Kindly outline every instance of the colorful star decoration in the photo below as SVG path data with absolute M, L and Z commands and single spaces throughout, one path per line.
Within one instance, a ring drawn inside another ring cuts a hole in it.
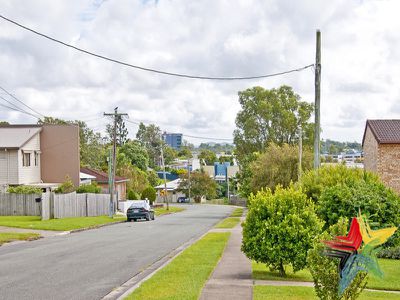
M 358 217 L 354 217 L 352 220 L 349 232 L 347 236 L 337 236 L 333 241 L 323 241 L 327 247 L 325 254 L 331 257 L 340 258 L 339 269 L 340 278 L 338 295 L 341 296 L 346 289 L 353 281 L 359 272 L 369 272 L 379 277 L 383 277 L 383 273 L 379 267 L 375 252 L 379 251 L 378 246 L 386 242 L 389 237 L 393 235 L 397 228 L 395 227 L 386 228 L 378 230 L 372 230 L 369 225 L 365 216 L 363 216 L 359 213 Z

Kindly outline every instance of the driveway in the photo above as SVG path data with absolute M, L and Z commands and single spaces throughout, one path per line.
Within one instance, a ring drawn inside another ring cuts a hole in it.
M 142 270 L 169 253 L 190 239 L 198 237 L 211 228 L 221 219 L 229 215 L 233 208 L 227 206 L 201 205 L 183 205 L 187 210 L 183 212 L 159 217 L 155 221 L 122 223 L 69 235 L 51 237 L 27 243 L 11 245 L 7 247 L 0 247 L 0 291 L 1 299 L 100 299 Z

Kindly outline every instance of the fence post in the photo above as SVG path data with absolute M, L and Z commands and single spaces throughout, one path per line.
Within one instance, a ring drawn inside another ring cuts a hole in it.
M 85 213 L 86 217 L 88 217 L 88 193 L 85 193 L 85 210 L 86 208 Z

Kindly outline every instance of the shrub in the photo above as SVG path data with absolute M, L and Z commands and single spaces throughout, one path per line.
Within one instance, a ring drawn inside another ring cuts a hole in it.
M 7 190 L 8 193 L 23 194 L 42 194 L 42 192 L 41 188 L 39 188 L 31 186 L 24 186 L 20 185 L 22 186 L 9 187 Z
M 383 249 L 377 253 L 377 257 L 381 258 L 385 258 L 392 259 L 400 260 L 400 246 L 396 246 L 398 247 L 392 247 L 385 249 Z
M 71 179 L 67 176 L 65 181 L 58 187 L 53 191 L 56 193 L 63 193 L 61 194 L 72 193 L 74 190 L 75 192 L 75 187 Z
M 315 244 L 314 248 L 309 250 L 307 260 L 308 267 L 313 278 L 315 291 L 319 299 L 328 300 L 335 300 L 356 299 L 365 287 L 367 283 L 367 278 L 366 280 L 367 273 L 364 272 L 358 273 L 354 280 L 340 297 L 338 293 L 339 287 L 339 281 L 340 279 L 338 269 L 339 259 L 326 256 L 323 253 L 325 246 L 319 241 L 326 240 L 330 240 L 339 235 L 343 236 L 347 234 L 348 221 L 344 218 L 340 218 L 337 224 L 333 225 L 326 231 L 317 237 L 318 241 Z
M 101 192 L 101 186 L 100 188 L 96 182 L 92 182 L 91 184 L 82 185 L 77 188 L 76 191 L 78 193 L 95 193 L 97 194 Z
M 307 251 L 313 247 L 315 236 L 319 234 L 322 227 L 322 223 L 318 218 L 315 212 L 313 202 L 303 193 L 301 189 L 295 189 L 292 184 L 289 188 L 285 189 L 278 185 L 273 195 L 270 189 L 259 191 L 255 196 L 251 195 L 249 199 L 249 210 L 245 221 L 243 224 L 243 233 L 242 250 L 250 259 L 267 264 L 272 270 L 278 270 L 281 276 L 285 276 L 285 272 L 284 265 L 291 264 L 295 272 L 304 268 L 306 264 Z
M 138 193 L 134 192 L 133 190 L 129 190 L 127 194 L 127 199 L 130 200 L 138 200 L 140 198 Z
M 147 198 L 150 202 L 151 205 L 155 200 L 156 198 L 156 191 L 153 187 L 149 186 L 147 188 L 142 191 L 141 199 L 145 199 Z

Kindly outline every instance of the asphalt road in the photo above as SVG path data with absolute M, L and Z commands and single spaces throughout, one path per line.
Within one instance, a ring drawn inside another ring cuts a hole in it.
M 159 217 L 155 221 L 123 223 L 92 230 L 67 235 L 48 238 L 30 242 L 0 247 L 0 299 L 100 299 L 142 270 L 191 239 L 201 236 L 222 218 L 228 216 L 233 209 L 227 206 L 201 205 L 186 205 L 187 210 L 183 212 Z

